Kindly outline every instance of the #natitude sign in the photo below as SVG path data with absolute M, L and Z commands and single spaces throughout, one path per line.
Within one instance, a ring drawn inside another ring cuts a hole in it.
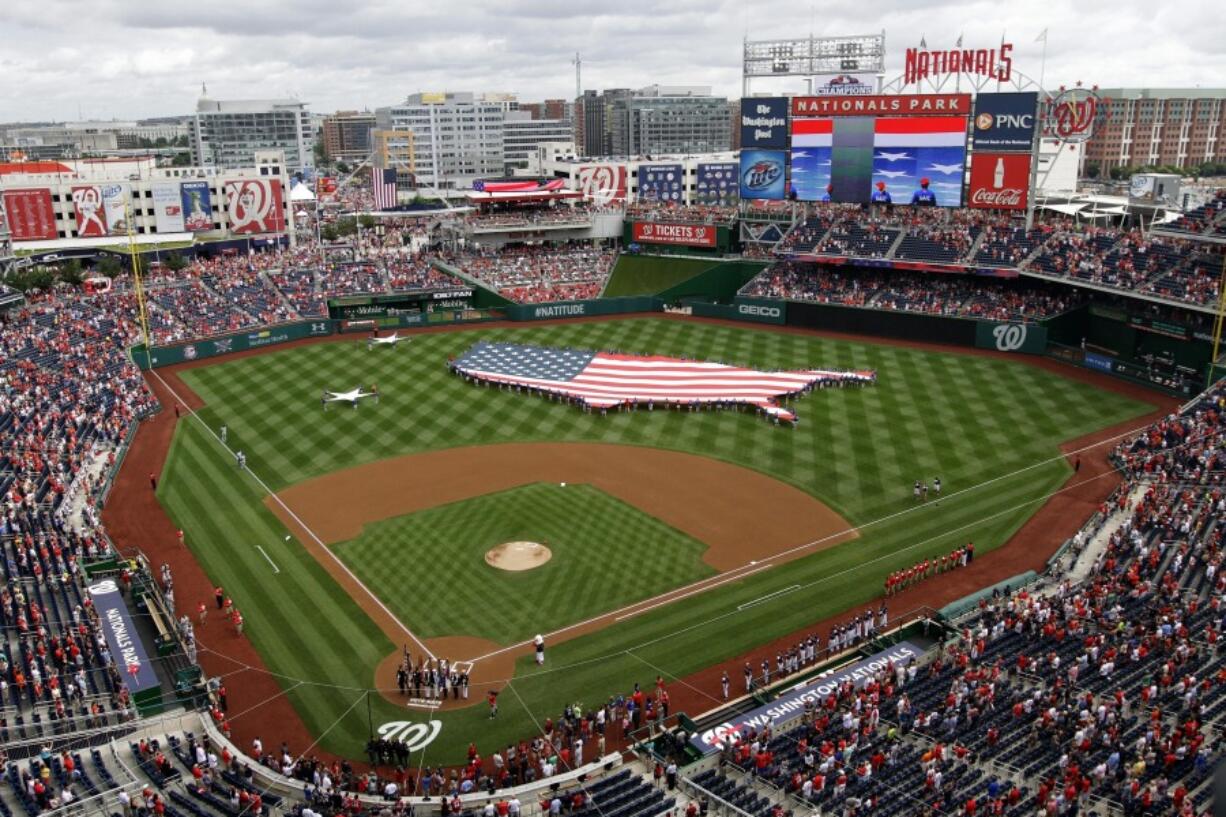
M 678 245 L 692 247 L 715 248 L 717 239 L 717 227 L 710 225 L 702 225 L 659 222 L 637 222 L 633 224 L 632 233 L 634 241 L 644 243 Z

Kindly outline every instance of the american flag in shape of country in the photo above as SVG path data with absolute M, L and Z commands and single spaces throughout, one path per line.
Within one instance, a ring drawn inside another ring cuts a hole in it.
M 796 414 L 776 403 L 781 396 L 800 393 L 824 382 L 850 382 L 860 384 L 875 382 L 875 373 L 826 370 L 805 370 L 768 372 L 724 364 L 660 356 L 648 356 L 499 343 L 480 342 L 450 364 L 453 371 L 481 382 L 516 385 L 580 400 L 593 408 L 612 408 L 620 405 L 654 403 L 665 404 L 720 403 L 752 406 L 781 421 L 796 422 Z

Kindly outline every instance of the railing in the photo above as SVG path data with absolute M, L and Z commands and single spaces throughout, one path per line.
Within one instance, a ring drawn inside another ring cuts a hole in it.
M 714 804 L 717 814 L 728 815 L 736 815 L 736 817 L 755 817 L 739 807 L 722 798 L 690 779 L 684 777 L 679 780 L 683 790 L 688 789 L 695 793 L 697 797 L 705 797 L 710 804 Z

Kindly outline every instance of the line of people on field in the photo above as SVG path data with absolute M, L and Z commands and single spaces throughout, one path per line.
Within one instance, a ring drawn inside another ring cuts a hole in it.
M 885 579 L 884 585 L 885 595 L 890 596 L 909 588 L 926 579 L 970 564 L 974 557 L 974 542 L 970 542 L 942 556 L 924 559 L 905 569 L 893 572 Z

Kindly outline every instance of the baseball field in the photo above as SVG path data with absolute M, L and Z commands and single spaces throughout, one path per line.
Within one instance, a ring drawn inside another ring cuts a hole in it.
M 971 540 L 983 554 L 1004 543 L 1071 474 L 1058 444 L 1146 414 L 1153 406 L 1019 361 L 663 318 L 637 318 L 519 328 L 484 328 L 416 335 L 410 343 L 371 350 L 359 339 L 308 345 L 188 369 L 171 386 L 194 394 L 195 416 L 179 422 L 157 496 L 212 581 L 225 587 L 246 618 L 245 634 L 323 750 L 358 758 L 371 730 L 390 722 L 441 722 L 424 762 L 454 764 L 474 737 L 487 749 L 527 735 L 568 703 L 591 703 L 656 678 L 684 677 L 876 597 L 887 573 Z M 875 387 L 820 390 L 792 403 L 802 420 L 796 428 L 778 427 L 750 413 L 638 411 L 598 416 L 536 397 L 470 385 L 447 371 L 446 362 L 480 339 L 691 357 L 771 369 L 814 367 L 877 370 Z M 414 653 L 474 662 L 471 705 L 430 712 L 407 708 L 395 692 L 394 664 L 405 645 Z M 528 571 L 501 571 L 485 557 L 510 541 L 543 543 L 553 555 Z M 379 401 L 321 409 L 320 391 L 345 389 L 378 386 Z M 226 658 L 237 637 L 211 622 L 199 632 L 205 654 Z M 938 477 L 945 487 L 940 501 L 915 502 L 912 483 Z M 487 688 L 500 690 L 500 716 L 491 722 L 481 701 Z M 528 640 L 546 633 L 547 662 L 536 668 Z M 248 457 L 245 472 L 234 465 L 238 449 Z

